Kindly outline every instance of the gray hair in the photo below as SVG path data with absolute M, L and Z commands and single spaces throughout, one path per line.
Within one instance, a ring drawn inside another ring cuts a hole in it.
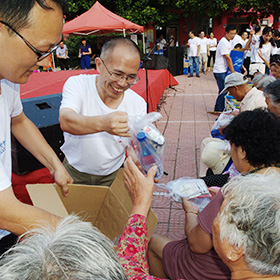
M 252 174 L 244 176 L 238 176 L 230 181 L 223 189 L 224 198 L 228 200 L 226 205 L 219 217 L 220 227 L 220 235 L 221 241 L 228 239 L 231 244 L 244 249 L 245 260 L 249 268 L 254 272 L 259 274 L 276 275 L 280 275 L 280 173 L 269 170 L 264 174 Z
M 266 75 L 260 73 L 256 75 L 255 76 L 252 80 L 253 85 L 255 85 L 256 86 L 262 78 L 264 78 Z
M 258 83 L 256 87 L 259 89 L 263 89 L 263 88 L 276 80 L 275 77 L 271 76 L 266 76 L 262 78 Z
M 277 107 L 280 102 L 280 81 L 279 79 L 271 83 L 264 87 L 263 92 L 264 90 L 264 95 L 269 98 L 274 106 Z
M 3 255 L 0 261 L 0 280 L 25 280 L 29 279 L 36 280 L 64 280 L 69 279 L 73 280 L 110 279 L 126 279 L 124 271 L 112 247 L 111 241 L 88 222 L 84 222 L 75 216 L 69 216 L 60 222 L 55 230 L 51 229 L 49 226 L 35 229 L 24 235 L 22 241 L 13 247 Z

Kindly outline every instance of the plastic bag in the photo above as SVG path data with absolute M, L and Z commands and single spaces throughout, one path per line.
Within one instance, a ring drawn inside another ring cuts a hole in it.
M 152 112 L 144 116 L 136 116 L 129 119 L 128 124 L 130 129 L 131 139 L 130 138 L 132 147 L 135 151 L 139 161 L 145 173 L 149 170 L 152 165 L 157 165 L 158 169 L 155 178 L 159 179 L 163 175 L 164 153 L 165 138 L 152 123 L 162 117 L 160 113 L 156 112 Z
M 173 198 L 176 202 L 182 202 L 182 198 L 186 198 L 187 199 L 198 207 L 200 212 L 210 201 L 211 195 L 208 190 L 207 186 L 204 181 L 205 180 L 199 179 L 197 179 L 189 177 L 183 177 L 176 180 L 168 182 L 167 185 L 161 184 L 155 184 L 160 187 L 168 190 L 168 196 Z
M 214 130 L 219 129 L 221 127 L 228 125 L 234 117 L 231 113 L 232 112 L 223 112 L 214 123 L 212 127 L 211 131 Z

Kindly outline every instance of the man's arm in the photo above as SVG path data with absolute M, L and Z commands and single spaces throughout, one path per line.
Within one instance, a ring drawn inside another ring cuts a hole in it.
M 127 118 L 127 113 L 118 111 L 106 115 L 94 116 L 84 116 L 75 112 L 75 111 L 69 108 L 64 108 L 60 110 L 60 125 L 62 130 L 71 134 L 76 135 L 83 135 L 101 132 L 106 132 L 113 135 L 118 135 L 124 137 L 128 137 L 130 136 L 128 132 L 129 130 L 127 122 L 128 116 Z
M 49 169 L 50 173 L 58 185 L 62 188 L 64 195 L 67 195 L 69 190 L 67 184 L 69 183 L 73 183 L 73 180 L 68 173 L 54 152 L 40 132 L 38 128 L 27 118 L 23 112 L 21 114 L 11 119 L 11 132 L 22 145 L 35 157 L 45 166 Z
M 200 56 L 199 55 L 200 49 L 200 45 L 198 45 L 197 49 L 197 53 L 196 57 Z
M 198 208 L 184 198 L 183 199 L 183 207 L 185 211 L 186 215 L 185 229 L 185 233 L 187 237 L 189 246 L 192 251 L 196 253 L 206 253 L 213 247 L 213 243 L 211 237 L 204 231 L 200 225 L 199 225 L 197 216 L 198 212 Z
M 227 64 L 231 72 L 232 73 L 236 71 L 234 70 L 232 61 L 230 57 L 230 54 L 225 54 L 224 56 L 226 59 Z
M 15 197 L 13 192 L 12 187 L 10 187 L 0 192 L 0 228 L 10 231 L 17 235 L 20 235 L 31 229 L 31 228 L 38 227 L 38 225 L 42 225 L 51 224 L 54 229 L 60 218 L 45 211 L 41 209 L 22 203 Z

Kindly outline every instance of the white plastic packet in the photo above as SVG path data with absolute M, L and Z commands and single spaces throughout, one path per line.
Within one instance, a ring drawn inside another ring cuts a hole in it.
M 167 185 L 163 184 L 155 184 L 160 187 L 168 190 L 168 196 L 173 198 L 176 202 L 182 202 L 182 198 L 185 198 L 189 200 L 198 207 L 200 212 L 210 201 L 211 195 L 208 190 L 207 186 L 204 181 L 205 180 L 189 177 L 183 177 L 176 180 L 168 182 Z

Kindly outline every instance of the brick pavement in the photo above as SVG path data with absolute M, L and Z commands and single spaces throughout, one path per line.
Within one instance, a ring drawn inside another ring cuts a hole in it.
M 185 75 L 175 77 L 179 84 L 173 88 L 167 88 L 163 95 L 163 101 L 160 107 L 160 112 L 163 117 L 157 123 L 158 129 L 162 132 L 166 139 L 164 169 L 169 175 L 163 175 L 159 183 L 165 183 L 186 176 L 197 178 L 198 174 L 200 149 L 200 143 L 205 137 L 209 136 L 211 128 L 216 116 L 206 112 L 213 111 L 218 89 L 212 72 L 207 72 L 206 76 L 202 73 L 200 78 L 195 77 L 189 78 Z M 181 204 L 162 196 L 153 196 L 152 207 L 158 217 L 158 224 L 154 232 L 163 234 L 173 239 L 180 239 L 184 237 L 184 229 L 185 215 L 183 210 Z M 156 187 L 154 191 L 164 192 L 163 189 Z

